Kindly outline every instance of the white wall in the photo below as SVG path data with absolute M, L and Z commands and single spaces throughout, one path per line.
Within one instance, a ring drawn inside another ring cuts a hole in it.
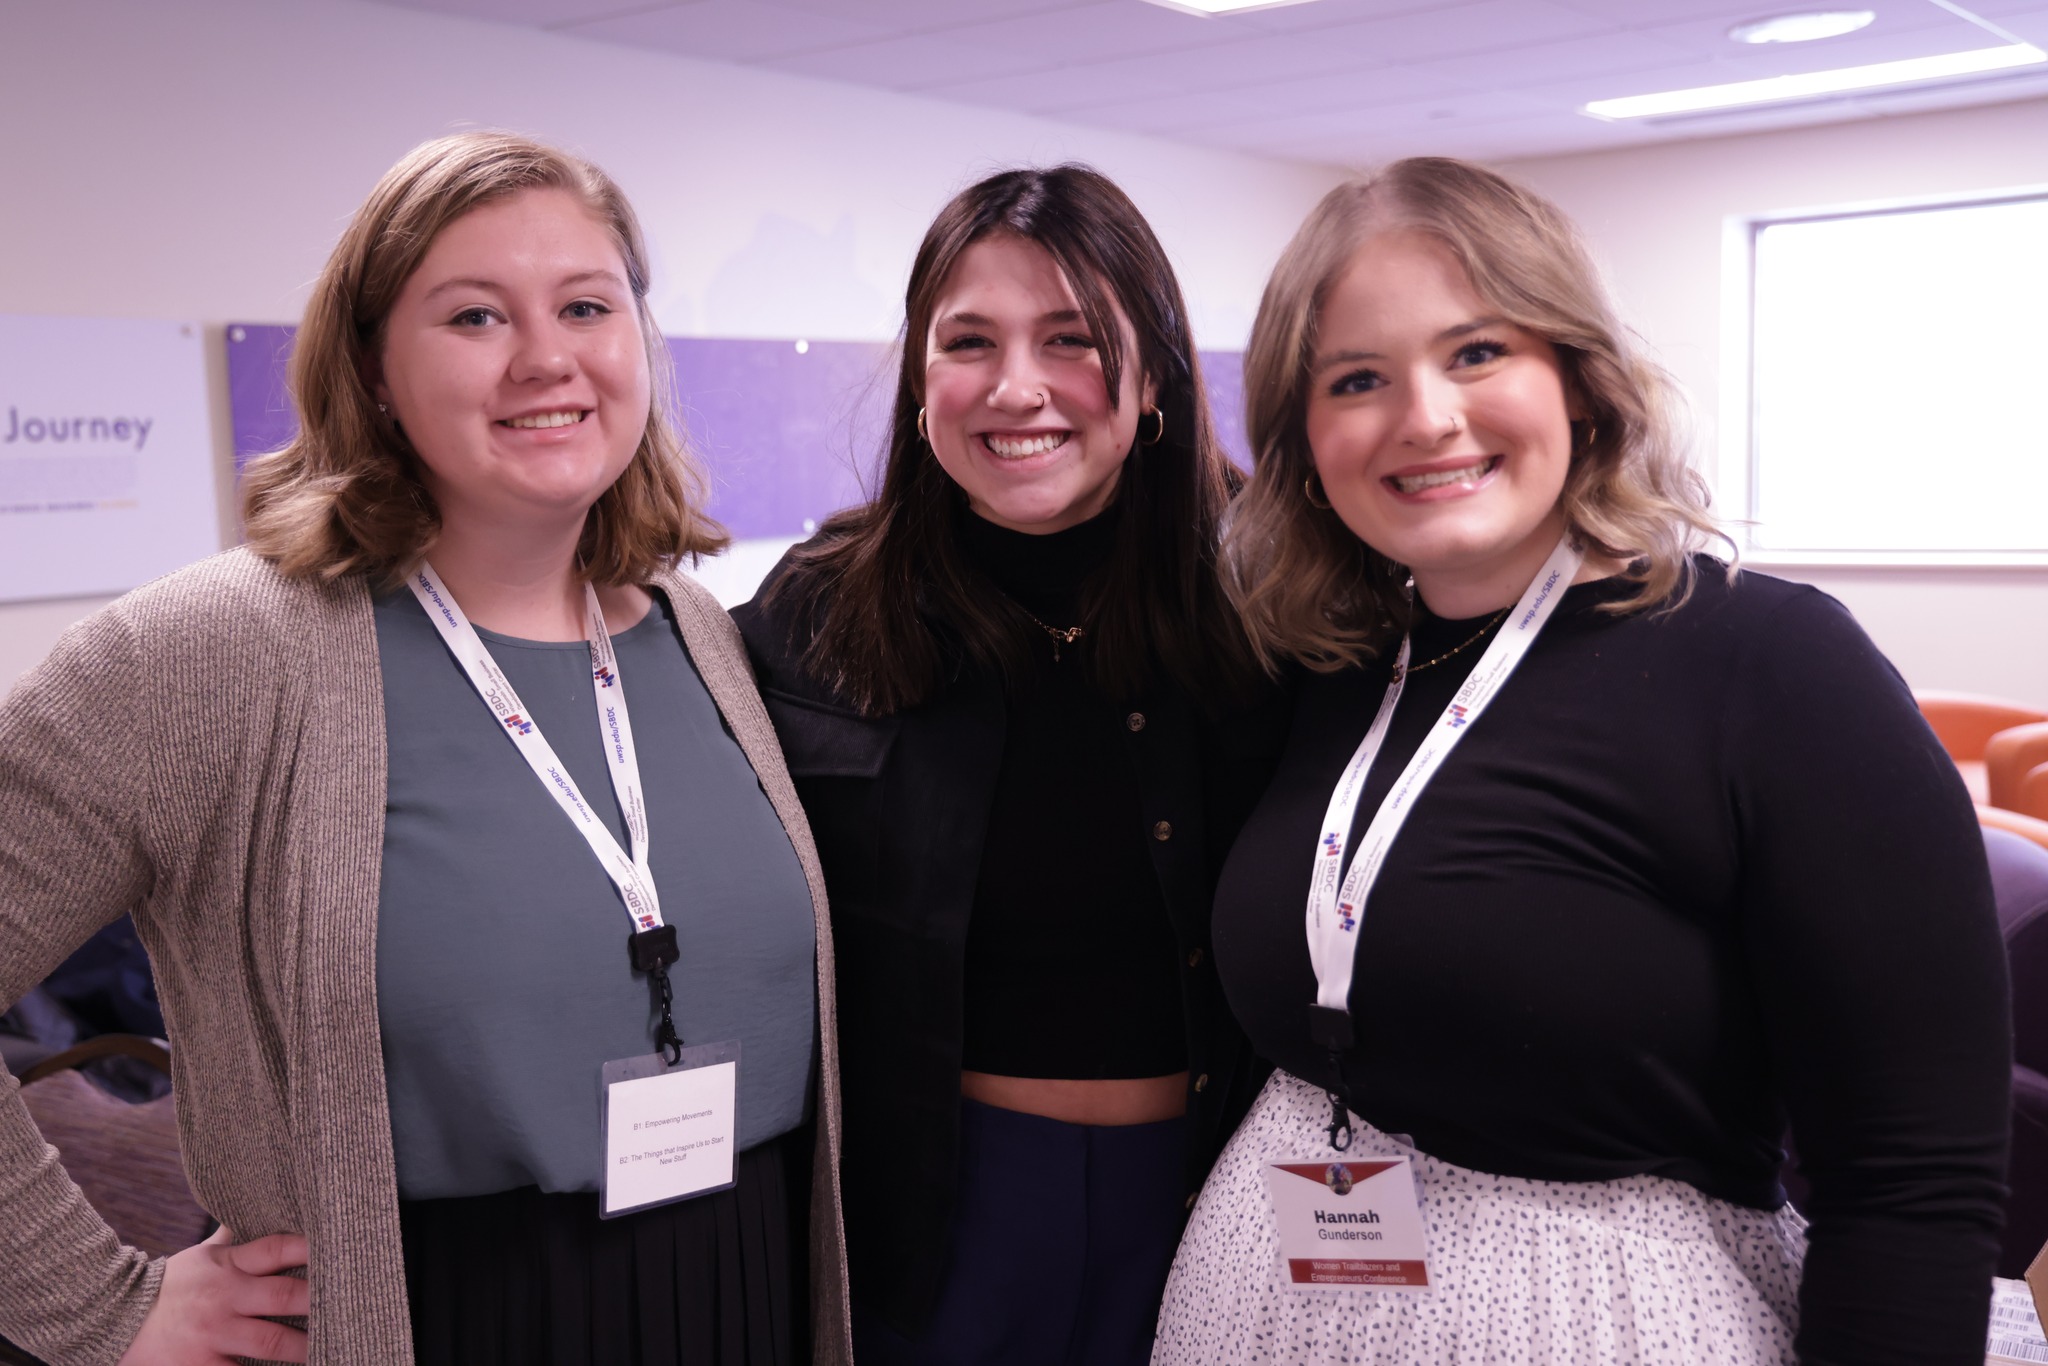
M 1627 314 L 1689 391 L 1705 467 L 1715 468 L 1723 347 L 1723 231 L 1729 218 L 1787 209 L 2048 185 L 2048 100 L 1672 145 L 1621 152 L 1522 161 L 1505 168 L 1558 201 L 1587 231 L 1608 267 Z M 1979 691 L 2048 703 L 2048 570 L 1767 567 L 1770 572 L 1816 584 L 1846 602 L 1915 688 Z M 1969 479 L 1968 451 L 1929 452 L 1928 479 Z M 2041 394 L 1957 394 L 1957 403 L 2043 402 Z M 1912 383 L 1913 357 L 1898 357 L 1898 383 Z M 1968 338 L 1935 338 L 1933 345 L 1969 345 Z
M 347 0 L 0 0 L 0 130 L 0 312 L 172 318 L 206 322 L 222 470 L 230 459 L 219 323 L 293 320 L 341 225 L 380 173 L 418 141 L 464 126 L 513 127 L 581 151 L 614 173 L 635 201 L 651 238 L 657 319 L 679 335 L 884 339 L 894 336 L 909 259 L 930 217 L 956 189 L 1000 166 L 1083 158 L 1116 178 L 1143 208 L 1177 263 L 1202 344 L 1242 346 L 1268 269 L 1296 225 L 1338 173 L 994 112 Z M 40 658 L 63 627 L 100 604 L 97 599 L 0 606 L 0 690 Z M 729 593 L 763 565 L 734 563 L 717 584 Z

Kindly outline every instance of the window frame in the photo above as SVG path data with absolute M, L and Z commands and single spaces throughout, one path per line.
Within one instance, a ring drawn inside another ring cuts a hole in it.
M 1999 189 L 1858 202 L 1729 216 L 1723 234 L 1722 344 L 1718 455 L 1715 485 L 1717 512 L 1745 562 L 1762 566 L 1946 568 L 2048 568 L 2048 546 L 2034 550 L 1859 550 L 1768 547 L 1756 544 L 1757 507 L 1755 499 L 1762 458 L 1757 393 L 1758 242 L 1766 229 L 1778 226 L 2048 201 L 2048 183 Z

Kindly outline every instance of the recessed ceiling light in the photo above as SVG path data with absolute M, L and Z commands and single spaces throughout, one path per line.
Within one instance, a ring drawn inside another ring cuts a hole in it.
M 1986 49 L 1704 87 L 1588 102 L 1582 112 L 1607 120 L 1623 120 L 1733 108 L 1961 77 L 2048 62 L 2048 53 L 2030 44 L 2017 43 Z
M 1274 8 L 1311 2 L 1309 0 L 1148 0 L 1153 4 L 1187 13 L 1205 16 Z
M 1791 13 L 1739 24 L 1728 31 L 1728 38 L 1746 44 L 1798 43 L 1834 37 L 1857 31 L 1870 25 L 1876 17 L 1872 10 L 1836 10 Z

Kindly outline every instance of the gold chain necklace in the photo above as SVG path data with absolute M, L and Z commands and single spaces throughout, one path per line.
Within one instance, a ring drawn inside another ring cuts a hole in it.
M 1404 672 L 1405 676 L 1447 661 L 1461 653 L 1477 642 L 1501 622 L 1511 608 L 1503 608 L 1490 619 L 1471 637 L 1454 648 L 1423 663 L 1409 665 Z
M 1055 663 L 1060 662 L 1060 648 L 1062 644 L 1072 645 L 1086 634 L 1083 627 L 1077 625 L 1065 628 L 1054 627 L 1044 622 L 1019 604 L 1027 617 L 1052 637 Z

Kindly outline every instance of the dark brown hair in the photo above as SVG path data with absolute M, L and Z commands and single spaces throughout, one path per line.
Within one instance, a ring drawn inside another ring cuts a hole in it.
M 333 578 L 360 572 L 384 584 L 396 583 L 426 554 L 440 532 L 440 514 L 420 475 L 417 457 L 394 423 L 383 417 L 365 380 L 365 361 L 382 347 L 384 324 L 405 285 L 443 228 L 475 209 L 529 189 L 559 189 L 574 195 L 610 233 L 624 261 L 648 357 L 652 397 L 646 430 L 627 468 L 590 509 L 579 545 L 579 573 L 601 585 L 639 583 L 686 556 L 715 553 L 727 544 L 725 532 L 702 512 L 702 480 L 668 414 L 674 385 L 668 350 L 646 306 L 647 256 L 638 221 L 619 187 L 598 167 L 530 139 L 503 132 L 468 132 L 423 143 L 386 173 L 347 226 L 317 281 L 295 340 L 289 375 L 301 430 L 285 447 L 252 460 L 242 476 L 243 517 L 249 547 L 291 576 Z
M 909 277 L 900 371 L 879 493 L 872 501 L 832 517 L 813 541 L 792 553 L 789 571 L 770 589 L 770 600 L 816 628 L 802 666 L 855 708 L 871 716 L 899 711 L 929 699 L 956 662 L 1017 675 L 1037 632 L 1029 617 L 964 558 L 955 536 L 965 498 L 918 432 L 931 316 L 955 262 L 975 242 L 1004 233 L 1044 248 L 1072 288 L 1098 346 L 1109 401 L 1116 406 L 1126 365 L 1154 384 L 1164 439 L 1135 445 L 1117 476 L 1118 527 L 1110 561 L 1084 591 L 1082 610 L 1097 648 L 1090 659 L 1096 682 L 1115 697 L 1136 697 L 1163 672 L 1210 701 L 1242 681 L 1250 657 L 1217 574 L 1218 529 L 1236 478 L 1214 436 L 1184 300 L 1163 249 L 1131 200 L 1105 176 L 1083 165 L 1004 171 L 967 188 L 944 207 L 925 235 Z M 1127 355 L 1118 310 L 1131 324 L 1136 353 Z
M 1557 350 L 1566 390 L 1582 406 L 1560 504 L 1570 529 L 1588 550 L 1631 564 L 1624 577 L 1635 589 L 1607 607 L 1620 613 L 1683 602 L 1692 587 L 1692 551 L 1720 535 L 1709 515 L 1705 484 L 1686 462 L 1675 419 L 1675 388 L 1620 321 L 1589 252 L 1568 217 L 1546 199 L 1483 167 L 1446 157 L 1397 160 L 1373 177 L 1336 187 L 1316 206 L 1279 260 L 1266 288 L 1245 359 L 1246 420 L 1255 471 L 1233 515 L 1228 552 L 1231 588 L 1247 630 L 1268 666 L 1289 659 L 1328 671 L 1358 662 L 1397 638 L 1408 618 L 1407 571 L 1360 541 L 1328 506 L 1310 502 L 1305 480 L 1315 471 L 1304 420 L 1321 310 L 1341 275 L 1384 232 L 1423 232 L 1450 251 L 1482 300 L 1508 320 L 1549 341 Z

